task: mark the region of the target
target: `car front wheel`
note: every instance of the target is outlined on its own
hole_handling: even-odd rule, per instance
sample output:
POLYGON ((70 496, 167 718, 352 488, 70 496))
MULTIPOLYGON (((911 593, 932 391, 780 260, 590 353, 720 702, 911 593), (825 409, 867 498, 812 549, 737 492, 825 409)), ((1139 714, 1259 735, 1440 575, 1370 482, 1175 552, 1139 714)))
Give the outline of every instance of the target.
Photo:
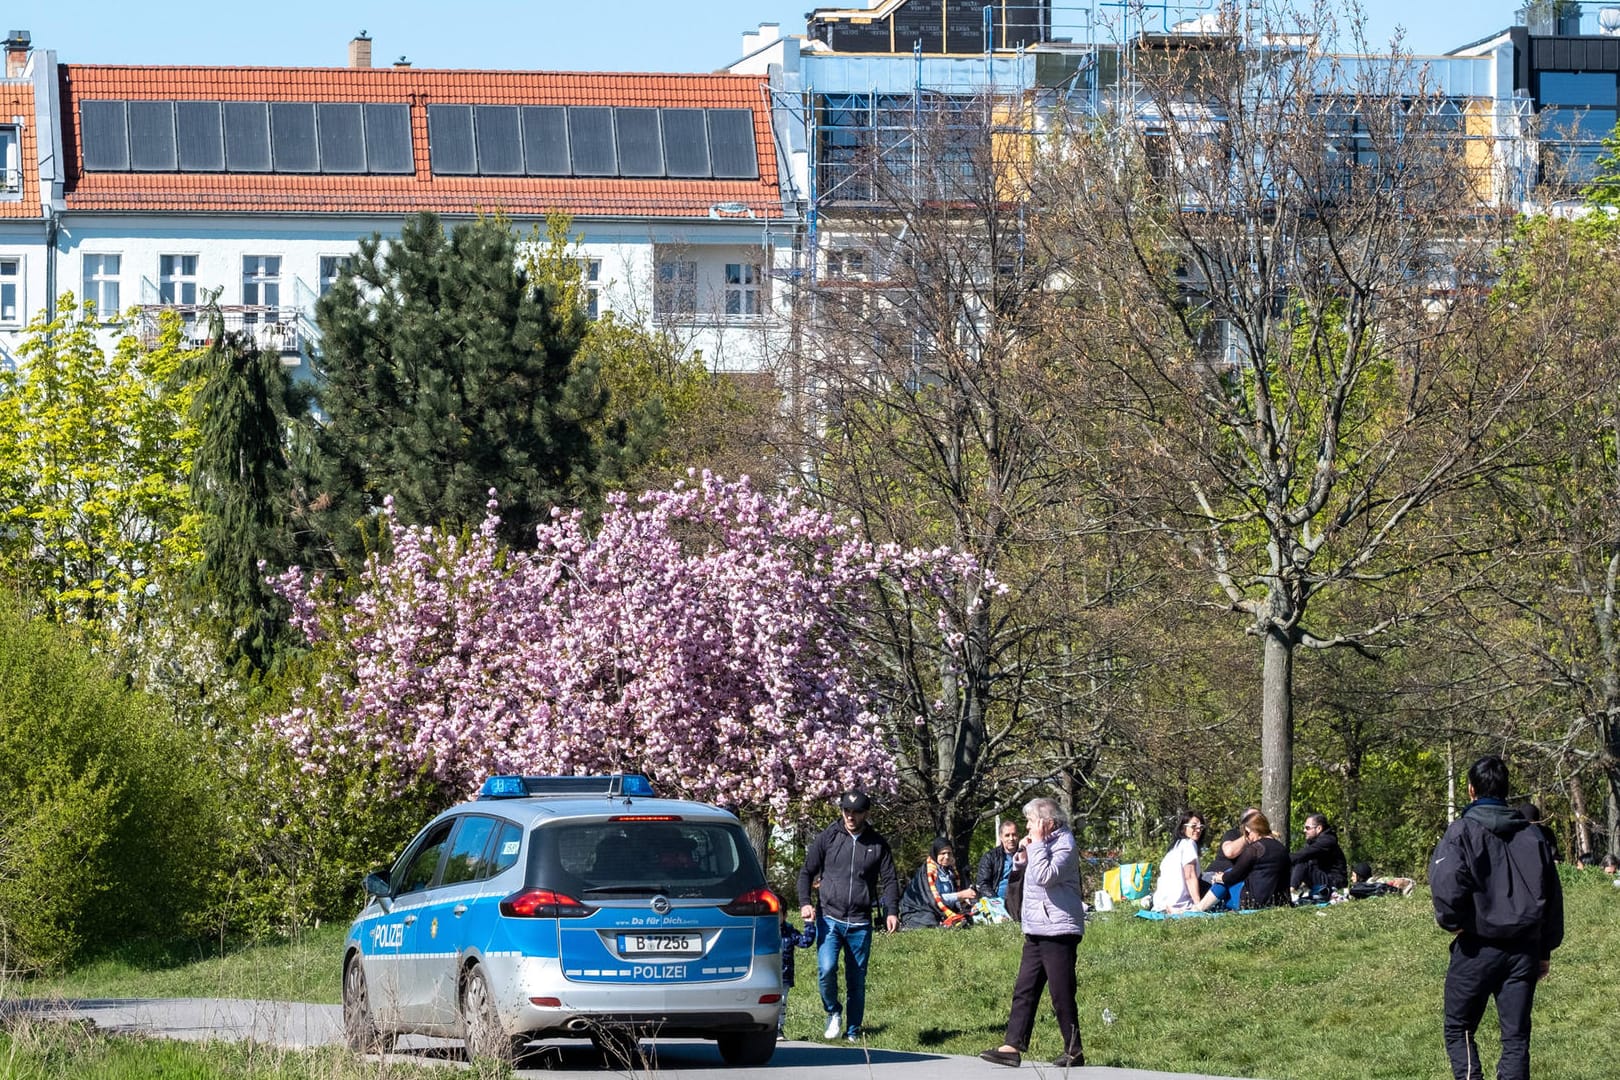
POLYGON ((342 988, 342 1004, 345 1042, 348 1048, 358 1053, 370 1053, 385 1052, 392 1047, 393 1038, 382 1033, 378 1028, 371 1010, 368 987, 360 956, 354 954, 345 967, 342 988))
POLYGON ((525 1039, 509 1036, 503 1029, 495 1009, 492 992, 482 967, 475 965, 466 974, 461 991, 461 1015, 463 1035, 469 1060, 474 1061, 485 1059, 509 1065, 516 1061, 518 1049, 524 1044, 525 1039))
POLYGON ((723 1035, 717 1038, 718 1050, 725 1063, 732 1066, 760 1066, 766 1064, 774 1054, 777 1036, 773 1029, 761 1032, 723 1035))

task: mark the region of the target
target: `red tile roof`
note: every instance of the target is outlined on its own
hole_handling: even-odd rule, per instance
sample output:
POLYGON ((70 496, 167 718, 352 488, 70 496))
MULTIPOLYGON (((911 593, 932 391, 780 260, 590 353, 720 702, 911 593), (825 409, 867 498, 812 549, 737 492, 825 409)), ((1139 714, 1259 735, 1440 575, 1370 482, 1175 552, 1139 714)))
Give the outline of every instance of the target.
POLYGON ((20 132, 18 151, 18 163, 22 176, 21 200, 0 200, 0 219, 37 218, 42 217, 38 179, 38 157, 35 139, 34 102, 31 81, 0 81, 0 123, 8 123, 13 116, 25 117, 20 132))
POLYGON ((389 214, 428 210, 451 214, 498 210, 512 215, 536 215, 556 210, 579 216, 707 217, 716 204, 738 204, 760 218, 783 216, 766 80, 760 76, 510 72, 413 69, 165 67, 61 65, 63 142, 69 157, 65 194, 68 210, 330 214, 389 214), (84 99, 341 102, 389 102, 410 104, 415 176, 84 172, 78 129, 78 103, 84 99), (700 180, 435 176, 429 170, 426 106, 431 103, 751 108, 760 171, 758 180, 700 180))

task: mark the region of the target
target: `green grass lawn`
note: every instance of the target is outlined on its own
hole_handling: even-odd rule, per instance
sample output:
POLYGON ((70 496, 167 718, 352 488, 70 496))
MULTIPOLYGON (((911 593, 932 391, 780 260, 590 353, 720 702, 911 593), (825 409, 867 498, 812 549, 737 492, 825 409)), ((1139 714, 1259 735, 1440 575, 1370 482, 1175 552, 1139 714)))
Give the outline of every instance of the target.
MULTIPOLYGON (((1428 896, 1421 888, 1414 896, 1245 915, 1151 923, 1120 910, 1095 919, 1080 950, 1080 1013, 1089 1063, 1260 1078, 1320 1080, 1378 1077, 1443 1080, 1448 1074, 1440 1033, 1441 992, 1449 939, 1433 923, 1428 896)), ((867 1029, 873 1047, 969 1055, 1000 1042, 1019 945, 1015 926, 878 935, 869 979, 867 1029)), ((336 1003, 342 927, 327 927, 290 944, 247 948, 204 959, 183 950, 132 954, 88 966, 59 979, 11 986, 8 993, 73 997, 220 996, 336 1003)), ((1620 970, 1620 892, 1601 874, 1566 872, 1568 936, 1537 996, 1533 1050, 1536 1075, 1569 1080, 1609 1080, 1615 1073, 1604 1049, 1614 1030, 1615 971, 1620 970)), ((813 953, 799 953, 798 982, 790 997, 789 1037, 818 1038, 824 1022, 816 992, 813 953)), ((1043 1008, 1031 1057, 1050 1060, 1059 1050, 1055 1022, 1043 1008)), ((1487 1063, 1495 1058, 1494 1014, 1488 1014, 1480 1036, 1487 1063)), ((11 1076, 0 1052, 0 1077, 11 1076)))

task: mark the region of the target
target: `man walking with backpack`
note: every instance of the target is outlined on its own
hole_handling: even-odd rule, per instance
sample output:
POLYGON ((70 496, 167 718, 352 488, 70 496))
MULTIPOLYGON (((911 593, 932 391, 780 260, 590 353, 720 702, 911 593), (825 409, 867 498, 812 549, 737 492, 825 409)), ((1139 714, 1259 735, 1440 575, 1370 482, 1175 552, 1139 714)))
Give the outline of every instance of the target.
POLYGON ((1495 996, 1502 1040, 1497 1080, 1528 1080, 1532 1005, 1536 981, 1548 975, 1550 952, 1561 944, 1564 928, 1563 897, 1551 849, 1540 833, 1505 801, 1509 791, 1507 767, 1497 755, 1480 758, 1468 771, 1468 791, 1472 802, 1447 829, 1432 858, 1429 874, 1437 923, 1454 934, 1444 994, 1444 1037, 1455 1080, 1480 1080, 1484 1076, 1474 1035, 1489 999, 1495 996))

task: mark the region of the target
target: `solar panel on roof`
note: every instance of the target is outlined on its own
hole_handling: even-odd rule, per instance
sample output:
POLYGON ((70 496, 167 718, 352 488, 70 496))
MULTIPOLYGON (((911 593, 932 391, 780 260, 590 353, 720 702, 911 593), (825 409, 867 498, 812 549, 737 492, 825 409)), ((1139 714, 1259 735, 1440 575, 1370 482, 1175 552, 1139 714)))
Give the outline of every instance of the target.
POLYGON ((178 166, 181 171, 210 172, 224 171, 225 165, 223 135, 220 106, 218 102, 179 101, 174 104, 177 135, 178 166))
POLYGON ((269 172, 271 165, 270 135, 267 105, 263 102, 225 102, 221 105, 224 127, 226 169, 232 172, 269 172))
POLYGON ((467 105, 429 105, 428 110, 430 159, 434 174, 455 175, 469 175, 476 172, 476 164, 472 107, 467 105))
POLYGON ((755 179, 759 176, 753 113, 748 109, 708 109, 709 142, 712 158, 712 174, 715 178, 736 179, 755 179))
POLYGON ((340 103, 324 102, 316 105, 320 171, 324 173, 360 173, 366 171, 366 161, 362 105, 355 103, 340 103))
POLYGON ((521 139, 519 108, 515 106, 477 106, 475 110, 477 163, 480 175, 522 175, 524 171, 523 149, 521 139))
POLYGON ((305 102, 271 102, 270 107, 271 141, 272 158, 276 172, 311 173, 319 170, 319 162, 314 104, 305 102))
POLYGON ((174 171, 177 165, 173 105, 172 101, 129 101, 127 107, 131 169, 138 171, 174 171))
POLYGON ((705 178, 711 175, 705 110, 696 108, 667 108, 662 110, 662 133, 666 173, 669 177, 692 178, 705 178))
POLYGON ((369 103, 364 106, 365 116, 365 142, 368 170, 372 173, 398 174, 414 172, 414 166, 408 105, 387 103, 369 103))
POLYGON ((559 106, 526 106, 521 109, 526 173, 536 176, 566 176, 571 172, 566 109, 559 106))
POLYGON ((567 110, 572 173, 579 176, 617 176, 618 169, 613 127, 613 108, 604 106, 570 106, 567 110))
POLYGON ((660 177, 665 174, 658 108, 617 107, 614 112, 619 152, 619 175, 629 177, 660 177))
POLYGON ((80 123, 84 165, 87 171, 122 171, 129 169, 129 151, 125 101, 85 100, 80 103, 80 123))

